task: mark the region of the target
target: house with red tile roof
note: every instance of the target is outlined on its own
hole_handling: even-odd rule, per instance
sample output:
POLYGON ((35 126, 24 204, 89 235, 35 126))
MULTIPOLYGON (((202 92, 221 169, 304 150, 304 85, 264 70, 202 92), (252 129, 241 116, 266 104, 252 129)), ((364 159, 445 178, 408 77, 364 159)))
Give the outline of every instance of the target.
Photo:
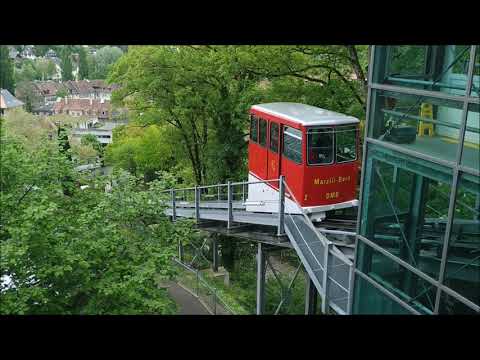
POLYGON ((86 117, 88 120, 84 123, 79 125, 80 128, 87 128, 99 121, 105 121, 111 119, 111 105, 110 101, 101 99, 86 98, 82 99, 78 98, 67 98, 60 99, 55 102, 53 108, 53 114, 64 114, 76 117, 86 117))

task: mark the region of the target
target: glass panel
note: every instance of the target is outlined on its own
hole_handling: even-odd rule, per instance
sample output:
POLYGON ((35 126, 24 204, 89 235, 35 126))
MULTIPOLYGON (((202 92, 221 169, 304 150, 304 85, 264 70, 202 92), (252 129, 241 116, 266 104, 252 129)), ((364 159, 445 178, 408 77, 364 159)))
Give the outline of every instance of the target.
POLYGON ((320 128, 316 129, 312 129, 308 130, 308 164, 311 165, 329 164, 333 163, 333 139, 334 137, 333 128, 320 128))
POLYGON ((351 161, 356 160, 357 156, 356 152, 357 148, 357 126, 340 126, 335 129, 336 143, 336 162, 338 163, 347 162, 351 161))
POLYGON ((470 52, 471 46, 462 45, 423 46, 403 45, 401 46, 377 46, 375 52, 373 82, 385 84, 390 84, 398 86, 442 92, 460 96, 464 95, 467 81, 467 74, 470 56, 470 52))
POLYGON ((424 76, 427 56, 428 46, 390 46, 390 58, 388 75, 398 77, 409 76, 424 76))
POLYGON ((366 280, 357 275, 355 276, 354 293, 353 314, 410 314, 410 312, 395 301, 376 288, 366 280))
POLYGON ((449 240, 448 255, 445 275, 444 284, 468 299, 480 306, 480 181, 478 177, 467 174, 462 174, 459 181, 455 206, 455 211, 450 239, 449 240))
POLYGON ((259 144, 263 146, 266 146, 267 136, 267 121, 263 119, 259 119, 259 144))
POLYGON ((421 313, 430 314, 433 312, 435 303, 436 287, 418 276, 381 253, 360 241, 358 244, 358 249, 357 253, 362 257, 357 259, 358 269, 381 285, 386 289, 411 306, 421 313))
POLYGON ((279 126, 277 123, 271 122, 270 129, 270 147, 271 151, 276 152, 278 152, 279 134, 279 126))
POLYGON ((250 139, 255 142, 257 142, 257 129, 258 119, 257 117, 252 115, 250 119, 250 139))
POLYGON ((470 104, 468 109, 467 118, 467 125, 465 133, 462 156, 461 164, 466 167, 474 169, 478 171, 480 170, 480 123, 479 104, 470 104))
POLYGON ((475 59, 474 69, 473 74, 474 74, 473 78, 471 91, 470 94, 472 96, 477 96, 477 98, 480 94, 480 45, 477 45, 475 59))
POLYGON ((287 158, 301 165, 302 159, 302 135, 301 131, 296 129, 284 126, 283 149, 283 154, 287 158))
POLYGON ((438 279, 451 189, 452 177, 451 169, 404 155, 400 153, 377 146, 369 146, 365 174, 362 205, 362 214, 360 234, 381 246, 385 249, 433 278, 438 279))
POLYGON ((458 300, 454 297, 442 291, 440 299, 439 314, 446 314, 450 315, 457 314, 465 314, 463 315, 472 314, 479 314, 477 312, 463 303, 458 300))
POLYGON ((379 90, 372 90, 372 106, 369 124, 369 136, 374 138, 401 146, 407 149, 449 161, 456 162, 459 134, 464 103, 455 101, 432 98, 379 90))

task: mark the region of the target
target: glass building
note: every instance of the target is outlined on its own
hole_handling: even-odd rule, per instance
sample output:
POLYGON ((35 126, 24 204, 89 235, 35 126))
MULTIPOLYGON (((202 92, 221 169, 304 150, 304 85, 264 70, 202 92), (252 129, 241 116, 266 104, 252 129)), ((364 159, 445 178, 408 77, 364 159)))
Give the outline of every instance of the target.
POLYGON ((367 118, 365 134, 354 278, 354 297, 349 305, 352 314, 480 314, 480 308, 480 133, 479 107, 480 75, 480 46, 447 45, 441 46, 372 46, 370 57, 367 118))

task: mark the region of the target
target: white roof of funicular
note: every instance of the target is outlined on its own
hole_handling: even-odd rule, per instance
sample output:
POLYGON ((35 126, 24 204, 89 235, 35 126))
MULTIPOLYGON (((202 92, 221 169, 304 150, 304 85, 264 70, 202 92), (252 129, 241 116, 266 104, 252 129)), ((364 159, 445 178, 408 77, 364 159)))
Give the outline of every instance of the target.
POLYGON ((337 125, 358 123, 360 121, 357 118, 350 116, 309 105, 297 103, 283 102, 260 104, 252 106, 252 109, 258 110, 266 113, 284 118, 291 121, 297 122, 305 126, 324 125, 337 125))

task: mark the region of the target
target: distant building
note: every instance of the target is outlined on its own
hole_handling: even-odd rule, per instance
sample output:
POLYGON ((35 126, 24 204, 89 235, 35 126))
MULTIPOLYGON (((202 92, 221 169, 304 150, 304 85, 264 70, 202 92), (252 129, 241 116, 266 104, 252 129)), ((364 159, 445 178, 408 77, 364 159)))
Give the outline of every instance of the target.
POLYGON ((54 115, 54 109, 53 111, 54 104, 52 103, 47 103, 49 104, 44 104, 33 108, 32 111, 32 113, 36 115, 40 115, 47 116, 54 115))
POLYGON ((110 101, 95 99, 89 98, 91 99, 70 98, 66 97, 55 102, 53 106, 53 114, 66 114, 71 116, 84 117, 88 119, 86 122, 78 124, 80 128, 88 128, 98 121, 105 121, 111 119, 111 106, 110 101))
POLYGON ((21 107, 25 104, 23 102, 19 100, 11 94, 8 90, 4 89, 0 89, 0 115, 4 115, 4 114, 8 113, 9 110, 13 108, 21 107))
POLYGON ((21 53, 20 52, 21 57, 27 59, 34 60, 37 58, 34 52, 34 46, 32 45, 25 45, 23 49, 21 53))
POLYGON ((36 81, 32 83, 36 92, 38 96, 42 97, 44 104, 54 103, 57 98, 57 92, 64 90, 68 95, 68 90, 66 86, 62 83, 54 81, 36 81))
POLYGON ((56 52, 52 49, 50 49, 46 52, 45 57, 48 58, 52 59, 54 58, 58 58, 56 52))
POLYGON ((10 47, 12 48, 9 48, 9 57, 11 60, 15 60, 19 54, 19 53, 14 47, 10 47))

